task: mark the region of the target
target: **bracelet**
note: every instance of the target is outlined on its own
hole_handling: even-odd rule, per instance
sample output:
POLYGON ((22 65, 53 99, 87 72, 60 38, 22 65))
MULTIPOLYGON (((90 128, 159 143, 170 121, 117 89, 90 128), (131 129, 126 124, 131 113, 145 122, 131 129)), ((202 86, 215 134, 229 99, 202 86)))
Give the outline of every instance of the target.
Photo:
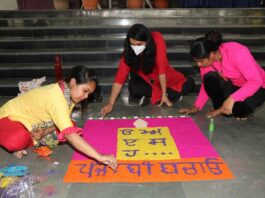
POLYGON ((163 93, 162 95, 167 97, 168 95, 168 93, 163 93))

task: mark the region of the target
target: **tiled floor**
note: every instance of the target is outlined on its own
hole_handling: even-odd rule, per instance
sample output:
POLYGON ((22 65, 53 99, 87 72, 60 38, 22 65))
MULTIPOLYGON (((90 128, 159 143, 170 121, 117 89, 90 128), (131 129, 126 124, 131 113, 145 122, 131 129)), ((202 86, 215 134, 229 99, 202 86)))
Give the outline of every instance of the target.
MULTIPOLYGON (((151 183, 137 184, 115 183, 97 184, 67 183, 63 183, 63 178, 73 151, 67 144, 57 147, 52 155, 53 161, 59 162, 59 166, 45 160, 39 159, 29 149, 29 154, 21 160, 16 159, 10 154, 0 148, 0 167, 13 163, 27 165, 34 176, 40 176, 42 179, 40 183, 36 185, 36 190, 38 197, 79 198, 85 198, 89 197, 98 198, 158 198, 222 198, 265 198, 265 158, 265 105, 246 121, 238 121, 232 118, 219 117, 215 119, 215 130, 210 141, 228 165, 235 176, 234 180, 212 181, 178 182, 166 183, 151 183)), ((194 96, 187 96, 181 103, 175 104, 173 108, 152 106, 139 107, 135 106, 129 107, 125 107, 120 100, 118 101, 114 112, 109 115, 109 117, 161 115, 163 116, 174 115, 178 115, 177 110, 178 108, 191 105, 195 98, 194 96)), ((192 116, 203 132, 209 139, 208 128, 209 121, 205 116, 205 111, 192 116)), ((87 116, 91 116, 98 117, 98 113, 104 103, 91 105, 87 116)), ((9 98, 1 98, 1 104, 9 98)), ((82 125, 84 120, 78 119, 78 123, 82 125)), ((211 107, 209 104, 206 109, 211 107)))

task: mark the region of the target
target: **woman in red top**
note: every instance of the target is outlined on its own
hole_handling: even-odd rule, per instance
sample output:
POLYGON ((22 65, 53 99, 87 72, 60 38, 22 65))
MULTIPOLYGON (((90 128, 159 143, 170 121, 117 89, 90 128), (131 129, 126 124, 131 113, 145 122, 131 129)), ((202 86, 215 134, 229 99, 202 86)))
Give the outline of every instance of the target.
POLYGON ((177 71, 169 65, 166 52, 166 45, 162 35, 158 32, 154 32, 150 33, 144 25, 140 24, 134 24, 129 30, 124 45, 124 50, 123 55, 119 63, 118 71, 116 75, 114 83, 112 87, 111 95, 108 102, 100 112, 104 115, 112 111, 116 100, 121 90, 123 85, 127 79, 128 74, 130 73, 129 88, 130 96, 139 99, 139 105, 142 105, 147 102, 147 99, 151 98, 151 103, 154 104, 160 102, 159 106, 165 103, 168 106, 172 106, 172 101, 181 99, 183 94, 184 95, 191 92, 194 86, 194 82, 192 78, 187 78, 181 73, 177 71))

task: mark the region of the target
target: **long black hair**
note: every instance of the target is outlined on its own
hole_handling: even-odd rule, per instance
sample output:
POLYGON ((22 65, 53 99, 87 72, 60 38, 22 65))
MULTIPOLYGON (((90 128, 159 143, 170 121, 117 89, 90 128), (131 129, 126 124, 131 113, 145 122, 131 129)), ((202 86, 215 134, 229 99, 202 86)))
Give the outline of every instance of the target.
POLYGON ((192 44, 190 48, 190 54, 193 59, 200 59, 209 58, 210 53, 212 52, 216 52, 219 48, 219 46, 223 43, 223 39, 221 33, 214 31, 210 31, 203 37, 201 37, 195 40, 192 44))
POLYGON ((212 41, 214 44, 215 42, 215 44, 218 48, 223 42, 223 37, 221 33, 214 30, 211 30, 213 31, 208 31, 210 32, 206 33, 204 37, 208 40, 212 41))
POLYGON ((98 80, 96 72, 87 68, 84 66, 77 66, 73 67, 70 74, 65 80, 65 82, 69 84, 72 78, 74 78, 76 81, 76 85, 85 84, 89 82, 95 82, 96 86, 96 88, 94 92, 86 99, 82 101, 81 100, 81 104, 82 116, 87 110, 87 108, 88 104, 93 96, 99 93, 97 93, 100 89, 98 85, 98 80))
POLYGON ((143 72, 143 73, 147 74, 151 73, 155 65, 156 55, 156 47, 153 39, 148 29, 142 24, 134 24, 128 31, 127 36, 124 43, 124 55, 126 64, 134 70, 139 72, 140 68, 143 72), (142 55, 137 56, 131 47, 130 40, 130 38, 134 39, 138 41, 142 41, 146 42, 146 46, 145 50, 140 54, 142 55))

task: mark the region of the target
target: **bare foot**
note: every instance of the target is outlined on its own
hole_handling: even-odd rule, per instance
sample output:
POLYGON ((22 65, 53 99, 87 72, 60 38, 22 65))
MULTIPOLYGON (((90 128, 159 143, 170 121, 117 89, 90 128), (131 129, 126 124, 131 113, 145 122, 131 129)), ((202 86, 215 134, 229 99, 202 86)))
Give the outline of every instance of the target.
POLYGON ((221 114, 221 108, 220 108, 216 110, 212 110, 208 112, 207 113, 207 117, 212 118, 217 116, 221 114))
POLYGON ((16 158, 20 159, 24 156, 22 155, 27 155, 27 151, 25 150, 19 150, 21 151, 17 151, 13 153, 16 158))

